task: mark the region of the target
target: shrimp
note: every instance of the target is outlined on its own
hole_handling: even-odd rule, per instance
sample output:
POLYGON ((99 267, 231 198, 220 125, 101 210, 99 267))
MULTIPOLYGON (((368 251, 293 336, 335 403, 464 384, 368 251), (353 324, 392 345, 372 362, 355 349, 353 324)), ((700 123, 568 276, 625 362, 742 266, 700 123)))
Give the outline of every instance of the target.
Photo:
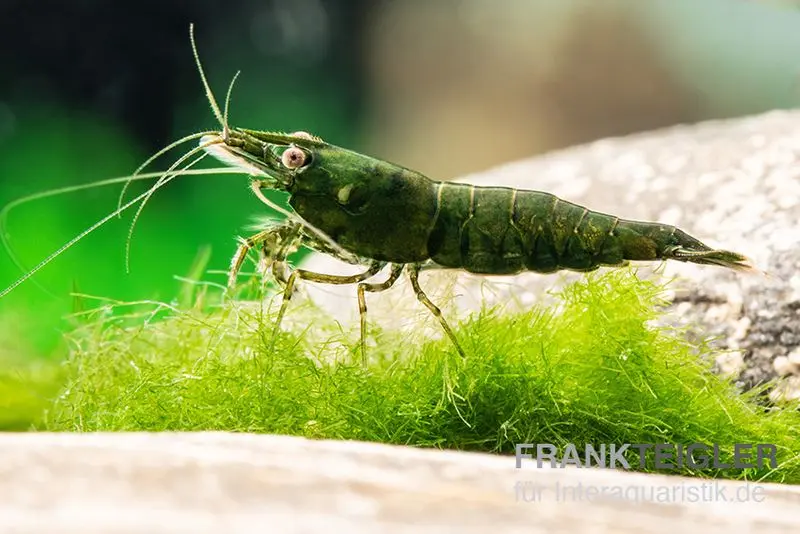
MULTIPOLYGON (((181 163, 199 150, 251 176, 251 190, 264 203, 284 214, 286 221, 269 225, 249 238, 241 239, 232 261, 227 284, 234 286, 238 272, 251 249, 261 252, 264 270, 271 269, 283 286, 281 305, 274 324, 273 340, 277 335, 298 279, 325 284, 356 284, 360 318, 360 346, 362 361, 366 365, 366 294, 387 291, 405 272, 419 301, 434 315, 462 358, 466 354, 446 319, 420 286, 419 273, 423 269, 458 269, 481 275, 511 275, 527 271, 547 274, 562 270, 589 272, 602 266, 621 267, 632 261, 677 261, 716 266, 742 271, 757 271, 749 259, 739 253, 711 248, 677 227, 660 223, 629 220, 585 208, 542 191, 462 184, 434 180, 408 168, 339 147, 306 132, 284 133, 229 127, 227 117, 230 86, 223 115, 206 80, 190 26, 190 38, 198 71, 211 107, 223 130, 189 136, 180 141, 199 138, 199 146, 180 159, 181 163), (301 245, 364 268, 354 275, 337 275, 290 268, 285 258, 301 245), (269 189, 287 193, 292 212, 276 207, 263 193, 269 189), (388 276, 382 281, 371 280, 388 266, 388 276)), ((173 175, 164 175, 149 193, 169 182, 173 175)), ((147 200, 147 193, 133 200, 147 200)))

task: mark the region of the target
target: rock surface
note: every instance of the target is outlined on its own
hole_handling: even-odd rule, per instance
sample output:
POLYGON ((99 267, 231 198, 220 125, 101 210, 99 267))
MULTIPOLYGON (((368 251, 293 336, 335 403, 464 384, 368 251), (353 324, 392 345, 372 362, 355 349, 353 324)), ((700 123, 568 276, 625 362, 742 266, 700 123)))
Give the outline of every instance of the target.
POLYGON ((216 433, 156 434, 30 434, 0 434, 0 532, 64 534, 270 532, 292 533, 321 532, 378 532, 389 534, 402 532, 521 533, 595 532, 672 533, 677 531, 734 534, 740 532, 796 532, 799 527, 800 487, 705 481, 675 477, 644 475, 604 469, 538 468, 533 463, 516 470, 514 458, 343 441, 315 441, 283 436, 216 433), (633 502, 610 497, 614 487, 624 488, 633 502))
MULTIPOLYGON (((718 268, 681 264, 641 264, 640 275, 676 278, 669 322, 690 325, 697 338, 715 337, 717 347, 732 350, 717 361, 720 371, 737 376, 742 387, 751 387, 781 374, 790 377, 784 386, 776 390, 775 396, 800 397, 800 364, 786 365, 790 357, 798 360, 800 352, 800 111, 776 111, 764 115, 675 127, 621 138, 608 139, 543 155, 465 177, 460 182, 544 190, 599 211, 624 217, 674 224, 711 245, 746 253, 769 276, 745 275, 718 268)), ((549 292, 580 278, 582 274, 548 275, 525 274, 514 277, 477 277, 464 274, 428 273, 422 280, 423 288, 454 306, 447 313, 463 318, 467 311, 479 309, 482 304, 509 304, 508 309, 547 301, 549 292)), ((371 317, 387 328, 398 324, 398 311, 418 317, 423 312, 405 283, 399 289, 368 297, 371 317)), ((323 287, 306 284, 305 292, 340 321, 352 324, 356 316, 355 290, 350 287, 323 287)), ((347 270, 326 257, 312 256, 304 267, 324 271, 347 270)), ((438 325, 428 321, 430 333, 435 336, 438 325)))

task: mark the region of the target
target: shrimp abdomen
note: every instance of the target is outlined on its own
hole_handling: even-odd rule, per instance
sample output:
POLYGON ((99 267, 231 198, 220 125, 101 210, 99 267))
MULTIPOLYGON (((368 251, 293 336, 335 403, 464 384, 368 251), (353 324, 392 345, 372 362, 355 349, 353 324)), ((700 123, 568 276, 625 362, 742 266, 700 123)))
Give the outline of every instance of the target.
POLYGON ((478 274, 515 274, 524 270, 545 273, 566 269, 577 271, 590 271, 602 266, 621 266, 633 261, 676 260, 704 264, 712 264, 740 270, 754 270, 745 256, 732 252, 713 249, 676 227, 659 223, 632 221, 595 211, 563 200, 549 193, 500 187, 482 187, 464 184, 440 183, 437 197, 437 217, 428 240, 428 251, 434 263, 447 268, 460 268, 478 274))

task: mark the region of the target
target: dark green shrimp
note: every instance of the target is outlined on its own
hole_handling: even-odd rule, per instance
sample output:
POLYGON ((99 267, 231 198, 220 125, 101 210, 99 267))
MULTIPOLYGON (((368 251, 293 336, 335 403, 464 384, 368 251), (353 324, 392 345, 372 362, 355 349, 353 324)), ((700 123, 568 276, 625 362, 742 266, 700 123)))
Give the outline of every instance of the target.
MULTIPOLYGON (((561 270, 591 271, 602 266, 623 266, 629 262, 673 260, 724 267, 742 271, 757 271, 748 259, 738 253, 714 249, 672 225, 629 220, 589 210, 545 192, 498 187, 485 187, 436 181, 409 169, 330 144, 303 131, 289 134, 228 127, 226 103, 224 115, 212 95, 191 37, 196 62, 208 99, 223 131, 205 133, 195 151, 202 150, 254 177, 251 189, 263 202, 275 207, 262 193, 266 189, 288 192, 293 213, 283 211, 287 221, 269 225, 252 237, 242 240, 231 264, 229 284, 233 284, 248 251, 254 248, 261 252, 263 267, 270 268, 285 285, 281 306, 274 326, 276 335, 298 278, 328 284, 356 284, 361 322, 361 356, 366 358, 365 340, 366 310, 365 293, 389 289, 405 271, 418 298, 437 318, 461 355, 465 354, 448 323, 420 286, 418 276, 422 268, 460 269, 483 275, 510 275, 526 271, 549 273, 561 270), (288 268, 285 257, 302 245, 365 268, 356 275, 335 275, 288 268), (388 265, 388 277, 381 282, 369 281, 388 265)), ((54 254, 1 294, 7 293, 58 254, 54 254)), ((181 171, 159 180, 143 200, 181 171)), ((69 243, 96 229, 97 224, 69 243)), ((115 212, 131 207, 133 200, 115 212)))
MULTIPOLYGON (((306 133, 284 134, 236 128, 201 140, 208 152, 229 164, 258 169, 261 176, 253 182, 254 190, 275 189, 289 193, 289 203, 299 217, 339 246, 325 251, 356 264, 359 258, 367 268, 360 275, 342 276, 295 270, 289 275, 278 321, 282 316, 297 278, 332 284, 357 284, 362 326, 366 309, 363 292, 388 290, 405 269, 419 300, 432 311, 462 356, 464 352, 441 313, 419 286, 418 276, 421 266, 457 269, 484 275, 511 275, 525 271, 550 273, 561 270, 591 271, 602 266, 622 266, 631 261, 673 260, 726 267, 743 271, 755 270, 748 259, 738 253, 714 249, 672 225, 629 220, 589 210, 545 192, 498 187, 484 187, 431 180, 416 171, 335 146, 306 133), (388 280, 379 284, 365 282, 387 264, 392 265, 388 280)), ((264 234, 247 245, 256 246, 264 234)), ((364 331, 360 340, 364 351, 364 331)))

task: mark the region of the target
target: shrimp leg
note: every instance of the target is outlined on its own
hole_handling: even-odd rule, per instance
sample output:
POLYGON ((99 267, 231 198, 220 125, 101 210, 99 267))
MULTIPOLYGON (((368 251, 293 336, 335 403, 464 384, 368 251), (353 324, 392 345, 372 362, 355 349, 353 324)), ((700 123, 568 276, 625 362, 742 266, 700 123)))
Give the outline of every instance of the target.
POLYGON ((366 367, 367 360, 366 351, 366 314, 367 310, 366 306, 365 291, 374 292, 381 292, 390 288, 399 278, 402 273, 405 266, 404 264, 392 264, 390 276, 386 281, 379 283, 369 283, 363 282, 358 284, 357 291, 360 320, 360 342, 362 357, 362 364, 366 367))

